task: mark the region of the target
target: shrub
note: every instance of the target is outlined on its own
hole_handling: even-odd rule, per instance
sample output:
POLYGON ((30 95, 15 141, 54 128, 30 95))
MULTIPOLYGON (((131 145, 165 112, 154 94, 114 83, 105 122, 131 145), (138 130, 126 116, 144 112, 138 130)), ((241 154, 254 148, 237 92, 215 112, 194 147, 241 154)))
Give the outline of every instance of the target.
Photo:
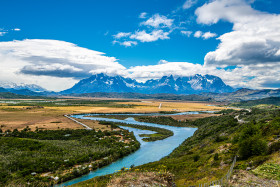
POLYGON ((272 143, 269 147, 268 152, 270 154, 274 152, 280 151, 280 141, 272 143))
POLYGON ((218 153, 215 153, 214 158, 215 161, 218 161, 219 160, 219 156, 218 153))
POLYGON ((200 156, 198 155, 194 155, 193 159, 195 163, 196 162, 200 159, 200 156))
POLYGON ((266 142, 262 140, 260 140, 256 135, 255 137, 249 138, 246 139, 241 141, 239 144, 239 153, 242 159, 246 159, 252 156, 264 155, 267 153, 268 147, 266 142))

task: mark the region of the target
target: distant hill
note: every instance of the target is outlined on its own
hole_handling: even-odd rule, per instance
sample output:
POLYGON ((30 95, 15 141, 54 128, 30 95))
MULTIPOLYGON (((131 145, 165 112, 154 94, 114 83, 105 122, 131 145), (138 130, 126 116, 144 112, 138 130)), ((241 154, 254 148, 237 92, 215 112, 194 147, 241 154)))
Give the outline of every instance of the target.
POLYGON ((270 89, 256 90, 244 88, 242 89, 240 89, 234 92, 228 93, 201 93, 200 95, 205 97, 209 97, 217 101, 218 101, 237 102, 251 100, 261 99, 269 97, 280 97, 280 89, 270 89))
POLYGON ((159 79, 152 79, 148 80, 144 83, 138 82, 136 80, 119 76, 109 76, 105 74, 101 73, 92 76, 86 79, 80 81, 71 88, 59 93, 63 94, 84 93, 105 92, 109 92, 126 93, 130 92, 148 94, 157 94, 161 93, 174 94, 197 94, 203 92, 209 92, 218 93, 231 92, 235 90, 223 82, 219 77, 211 75, 201 75, 197 74, 193 76, 185 77, 180 77, 174 78, 172 75, 168 76, 164 76, 159 79))
POLYGON ((34 92, 28 89, 15 89, 11 88, 7 89, 0 87, 0 92, 5 92, 12 93, 20 95, 33 96, 40 96, 44 95, 44 92, 34 92))
POLYGON ((267 105, 273 105, 280 106, 280 97, 269 97, 267 98, 260 99, 254 100, 244 101, 237 103, 232 104, 232 106, 241 107, 250 107, 258 105, 266 104, 267 105))
MULTIPOLYGON (((33 96, 21 95, 8 92, 0 92, 0 99, 43 99, 47 97, 36 96, 33 96)), ((1 91, 1 87, 0 89, 1 91)))

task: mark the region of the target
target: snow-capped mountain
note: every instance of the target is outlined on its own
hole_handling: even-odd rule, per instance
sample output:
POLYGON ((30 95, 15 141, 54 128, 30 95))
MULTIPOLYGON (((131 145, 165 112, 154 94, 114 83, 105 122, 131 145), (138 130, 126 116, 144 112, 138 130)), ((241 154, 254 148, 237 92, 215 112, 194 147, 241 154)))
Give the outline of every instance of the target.
POLYGON ((136 80, 119 76, 109 76, 105 74, 101 73, 92 76, 86 79, 80 81, 71 88, 61 92, 62 94, 81 93, 106 92, 116 92, 120 93, 127 92, 131 92, 151 94, 160 93, 188 94, 192 94, 196 93, 207 92, 221 93, 234 91, 234 89, 223 82, 219 77, 211 75, 201 75, 197 74, 193 76, 185 77, 179 77, 175 78, 171 75, 172 76, 164 76, 160 79, 153 79, 149 80, 144 83, 137 82, 136 80))
POLYGON ((84 79, 80 81, 71 88, 64 91, 61 93, 82 93, 101 92, 133 92, 136 86, 138 86, 138 82, 132 79, 121 77, 123 76, 108 76, 102 73, 100 74, 94 75, 86 79, 84 79))
POLYGON ((29 90, 35 92, 42 92, 47 91, 47 90, 37 85, 33 84, 28 84, 22 83, 18 84, 10 82, 0 82, 0 87, 4 88, 8 90, 10 89, 17 90, 29 90))

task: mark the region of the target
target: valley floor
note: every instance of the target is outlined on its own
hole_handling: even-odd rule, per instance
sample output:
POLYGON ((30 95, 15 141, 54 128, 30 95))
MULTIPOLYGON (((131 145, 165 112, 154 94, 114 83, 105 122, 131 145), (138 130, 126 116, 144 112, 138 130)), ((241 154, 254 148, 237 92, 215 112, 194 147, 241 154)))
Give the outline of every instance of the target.
MULTIPOLYGON (((135 118, 138 120, 166 125, 181 126, 194 126, 199 128, 193 136, 189 138, 177 148, 168 156, 159 161, 132 168, 126 171, 122 171, 116 174, 96 178, 77 184, 73 186, 114 186, 114 183, 123 186, 133 184, 152 184, 153 181, 157 181, 159 185, 168 186, 173 183, 179 186, 191 186, 206 183, 217 180, 225 176, 232 162, 233 157, 237 155, 237 161, 229 184, 233 186, 262 186, 265 184, 269 186, 279 186, 280 176, 280 110, 277 108, 254 108, 251 110, 245 110, 235 111, 231 110, 225 111, 226 107, 219 107, 212 103, 197 102, 175 102, 144 100, 133 101, 117 100, 86 100, 85 99, 55 99, 51 101, 15 100, 12 102, 2 102, 0 109, 0 129, 4 132, 16 132, 15 129, 22 131, 27 128, 30 132, 47 130, 58 131, 65 129, 72 129, 75 131, 83 128, 82 126, 64 117, 65 114, 91 113, 143 113, 166 112, 201 111, 209 110, 214 111, 224 110, 224 112, 215 114, 206 114, 179 116, 164 116, 157 118, 152 116, 143 118, 139 117, 135 118), (126 176, 131 176, 129 180, 126 176)), ((114 132, 110 125, 105 125, 96 121, 83 120, 79 121, 100 132, 114 132)), ((41 138, 33 140, 31 139, 34 150, 38 149, 37 144, 44 147, 51 144, 48 139, 41 138)), ((7 147, 1 148, 4 157, 9 158, 4 154, 9 154, 7 147)), ((72 143, 85 144, 88 140, 82 141, 78 138, 72 143)), ((2 166, 0 163, 0 170, 3 170, 5 163, 2 158, 2 166)), ((13 147, 12 152, 24 151, 13 147)), ((16 175, 11 175, 19 177, 25 173, 19 173, 16 175)), ((14 136, 14 141, 23 141, 14 136)), ((49 170, 45 168, 42 173, 46 173, 49 170)), ((101 155, 97 160, 106 157, 101 155)), ((7 143, 3 136, 1 140, 7 143)), ((30 176, 26 177, 29 181, 30 176)), ((17 166, 22 169, 23 166, 17 166)), ((31 170, 28 170, 28 176, 31 170)), ((59 169, 62 173, 63 169, 59 169)))

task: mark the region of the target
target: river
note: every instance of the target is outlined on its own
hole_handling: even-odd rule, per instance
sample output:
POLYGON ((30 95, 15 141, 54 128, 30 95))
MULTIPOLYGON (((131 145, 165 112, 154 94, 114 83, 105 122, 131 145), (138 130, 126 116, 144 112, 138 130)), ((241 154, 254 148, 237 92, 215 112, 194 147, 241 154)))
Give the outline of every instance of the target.
MULTIPOLYGON (((152 123, 147 123, 135 121, 131 116, 124 120, 97 117, 93 117, 101 114, 90 114, 86 115, 84 114, 82 115, 72 115, 71 117, 79 119, 86 119, 102 121, 118 122, 130 124, 143 125, 164 128, 170 130, 174 132, 173 136, 165 139, 152 142, 144 142, 139 135, 142 134, 154 133, 155 132, 145 130, 141 130, 129 127, 121 126, 124 129, 134 132, 135 137, 141 144, 139 149, 133 153, 106 166, 91 172, 87 174, 64 183, 55 186, 60 187, 67 186, 81 182, 95 177, 114 173, 124 167, 128 168, 132 165, 137 166, 151 162, 157 161, 164 157, 168 155, 186 139, 191 136, 192 136, 196 129, 197 128, 177 127, 156 124, 152 123)), ((186 112, 188 113, 166 114, 144 114, 147 115, 180 115, 193 114, 197 114, 200 112, 186 112)), ((120 114, 123 115, 132 115, 130 114, 120 114)), ((132 114, 135 115, 144 115, 142 114, 132 114)), ((105 115, 111 115, 107 114, 105 115)))

